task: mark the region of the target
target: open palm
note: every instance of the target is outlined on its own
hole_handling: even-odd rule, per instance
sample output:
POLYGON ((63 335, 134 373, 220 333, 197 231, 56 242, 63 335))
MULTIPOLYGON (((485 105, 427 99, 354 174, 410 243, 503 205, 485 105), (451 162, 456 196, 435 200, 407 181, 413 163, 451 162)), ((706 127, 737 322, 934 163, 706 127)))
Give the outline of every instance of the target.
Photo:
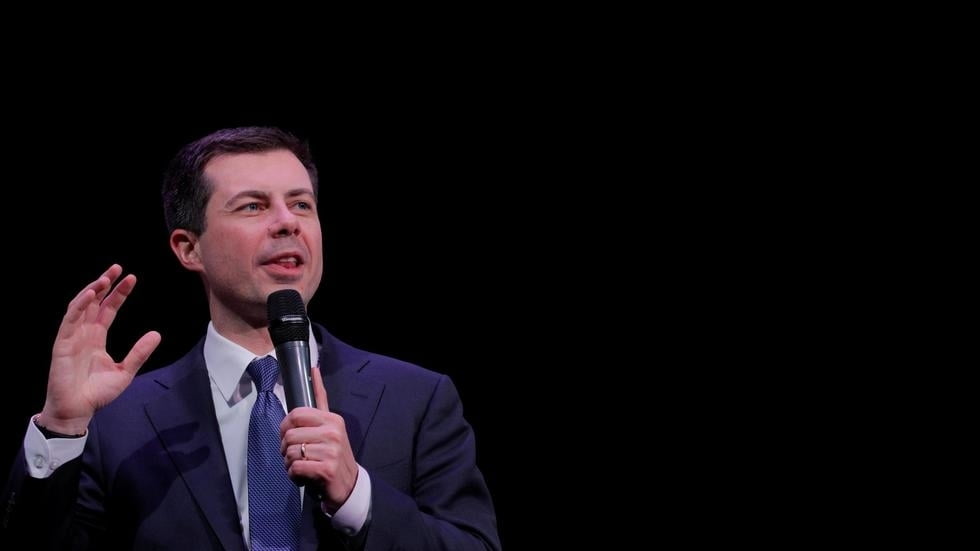
POLYGON ((131 382, 135 374, 161 342, 161 335, 151 330, 140 338, 121 362, 116 362, 106 351, 107 333, 119 309, 135 286, 136 278, 133 274, 125 276, 113 289, 112 284, 122 273, 121 265, 113 265, 95 281, 84 288, 71 302, 61 324, 53 347, 46 401, 40 422, 49 429, 61 432, 82 433, 95 411, 115 399, 131 382))

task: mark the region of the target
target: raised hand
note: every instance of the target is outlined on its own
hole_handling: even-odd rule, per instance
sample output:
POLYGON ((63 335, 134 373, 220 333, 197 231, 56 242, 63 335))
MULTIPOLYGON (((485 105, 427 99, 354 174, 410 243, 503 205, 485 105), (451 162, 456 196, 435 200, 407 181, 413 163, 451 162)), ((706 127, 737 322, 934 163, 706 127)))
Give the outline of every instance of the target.
POLYGON ((69 434, 84 434, 94 412, 115 399, 130 383, 138 370, 160 343, 161 337, 157 331, 146 332, 135 344, 121 362, 116 362, 106 351, 107 332, 121 306, 132 291, 136 283, 136 277, 132 274, 125 276, 113 289, 112 284, 122 274, 122 267, 114 264, 96 280, 88 285, 70 302, 54 343, 44 408, 37 420, 39 424, 52 431, 69 434))

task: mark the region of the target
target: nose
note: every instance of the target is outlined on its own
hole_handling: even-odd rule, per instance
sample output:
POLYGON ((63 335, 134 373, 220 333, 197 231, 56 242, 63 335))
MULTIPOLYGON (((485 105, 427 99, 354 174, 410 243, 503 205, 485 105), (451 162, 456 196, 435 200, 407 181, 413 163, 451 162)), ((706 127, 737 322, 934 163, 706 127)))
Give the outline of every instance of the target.
POLYGON ((270 234, 275 237, 284 237, 298 234, 300 230, 300 225, 297 216, 284 204, 279 204, 274 209, 274 214, 270 226, 270 234))

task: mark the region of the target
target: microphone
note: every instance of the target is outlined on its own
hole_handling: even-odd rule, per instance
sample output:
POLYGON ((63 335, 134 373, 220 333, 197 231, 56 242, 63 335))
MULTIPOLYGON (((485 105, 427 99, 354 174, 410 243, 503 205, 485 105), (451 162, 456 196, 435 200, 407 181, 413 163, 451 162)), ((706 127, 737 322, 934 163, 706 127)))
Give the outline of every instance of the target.
POLYGON ((267 307, 270 335, 275 348, 282 377, 288 410, 303 406, 315 407, 311 370, 309 340, 309 322, 301 295, 294 289, 286 289, 270 293, 267 300, 267 307))

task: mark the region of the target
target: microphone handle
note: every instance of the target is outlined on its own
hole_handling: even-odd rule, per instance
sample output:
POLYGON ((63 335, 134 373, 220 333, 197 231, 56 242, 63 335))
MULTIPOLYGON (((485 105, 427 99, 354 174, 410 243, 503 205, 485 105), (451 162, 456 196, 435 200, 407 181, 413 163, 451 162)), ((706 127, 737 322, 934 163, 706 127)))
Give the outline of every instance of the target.
POLYGON ((308 341, 285 341, 275 348, 282 376, 287 408, 290 411, 296 407, 316 407, 313 390, 312 376, 310 369, 310 353, 308 341))

